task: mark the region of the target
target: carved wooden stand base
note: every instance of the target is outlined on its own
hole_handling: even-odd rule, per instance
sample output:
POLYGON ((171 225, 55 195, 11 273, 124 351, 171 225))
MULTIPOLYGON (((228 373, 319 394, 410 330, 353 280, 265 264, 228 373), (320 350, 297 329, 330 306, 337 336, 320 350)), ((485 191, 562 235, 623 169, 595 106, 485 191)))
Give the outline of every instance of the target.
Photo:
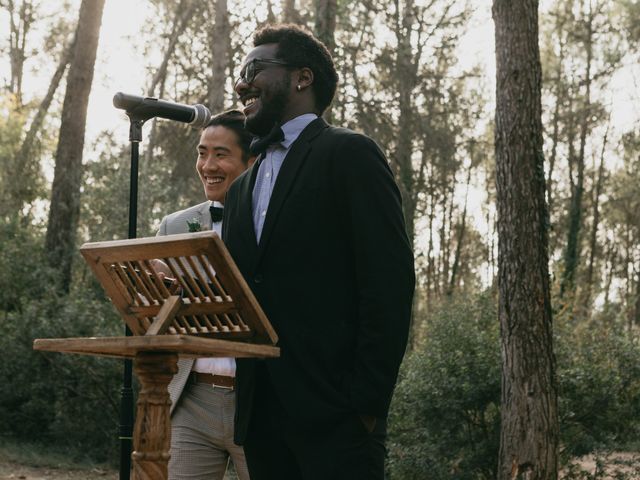
POLYGON ((177 363, 178 355, 174 353, 150 352, 141 352, 136 355, 134 363, 134 370, 140 383, 140 391, 137 403, 137 410, 134 431, 134 450, 132 455, 133 465, 133 480, 166 480, 168 476, 168 466, 170 442, 170 399, 167 389, 169 382, 177 371, 177 363))

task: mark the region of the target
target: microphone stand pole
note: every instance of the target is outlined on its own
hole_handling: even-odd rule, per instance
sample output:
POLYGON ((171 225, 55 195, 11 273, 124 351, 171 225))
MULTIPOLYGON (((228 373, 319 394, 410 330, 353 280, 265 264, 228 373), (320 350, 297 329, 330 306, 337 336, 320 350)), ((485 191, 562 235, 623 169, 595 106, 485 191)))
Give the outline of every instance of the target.
MULTIPOLYGON (((133 430, 133 400, 132 377, 132 361, 127 358, 124 362, 123 379, 121 394, 119 428, 120 452, 120 463, 119 480, 130 480, 133 430)), ((129 198, 129 213, 128 238, 133 239, 137 237, 137 207, 138 183, 139 144, 142 140, 142 125, 146 119, 140 119, 127 112, 130 119, 130 128, 129 139, 131 143, 130 193, 129 198)), ((125 336, 132 336, 130 329, 126 325, 125 330, 125 336)))

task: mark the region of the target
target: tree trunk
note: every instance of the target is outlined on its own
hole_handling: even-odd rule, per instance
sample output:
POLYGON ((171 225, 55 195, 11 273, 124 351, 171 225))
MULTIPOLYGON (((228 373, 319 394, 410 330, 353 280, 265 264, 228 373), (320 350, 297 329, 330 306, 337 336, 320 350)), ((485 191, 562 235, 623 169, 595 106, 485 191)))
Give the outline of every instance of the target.
POLYGON ((215 21, 210 29, 211 55, 212 62, 208 96, 209 107, 214 114, 223 111, 225 99, 225 81, 227 77, 227 69, 229 65, 229 59, 231 47, 230 42, 230 28, 228 16, 227 0, 215 0, 215 21))
MULTIPOLYGON (((173 56, 178 40, 187 27, 188 22, 193 16, 196 5, 195 1, 181 0, 176 8, 171 32, 167 46, 164 52, 163 59, 160 65, 156 71, 147 90, 148 96, 161 98, 163 97, 169 62, 173 56)), ((157 118, 153 117, 148 142, 146 146, 144 156, 145 160, 142 166, 143 169, 152 164, 153 154, 158 141, 158 135, 157 118)))
POLYGON ((549 167, 547 179, 547 197, 548 207, 550 215, 553 213, 553 175, 557 154, 557 148, 559 143, 560 127, 560 115, 561 105, 564 100, 565 93, 563 85, 562 68, 564 64, 565 46, 565 42, 563 38, 564 21, 559 21, 557 27, 557 32, 559 36, 559 51, 555 73, 554 85, 555 103, 552 121, 552 128, 551 141, 552 145, 549 163, 549 167))
POLYGON ((282 0, 282 13, 283 23, 292 23, 301 24, 301 18, 299 13, 296 8, 296 4, 295 0, 282 0))
POLYGON ((584 191, 585 149, 587 133, 591 124, 591 113, 590 94, 592 80, 591 75, 593 39, 592 23, 593 16, 590 10, 587 19, 587 29, 585 41, 586 56, 586 70, 584 83, 586 88, 584 109, 581 113, 580 136, 579 150, 577 160, 577 176, 575 185, 572 190, 572 194, 569 215, 569 227, 567 237, 567 245, 564 260, 564 265, 560 293, 562 297, 568 290, 573 292, 575 285, 575 279, 580 257, 580 232, 582 224, 583 197, 584 191))
POLYGON ((154 96, 156 92, 157 87, 163 83, 166 77, 169 62, 173 55, 178 41, 180 37, 185 30, 189 20, 191 20, 196 6, 196 2, 187 0, 181 0, 176 8, 172 29, 167 46, 164 52, 163 59, 160 65, 156 71, 152 79, 149 87, 147 91, 149 96, 154 96))
POLYGON ((87 109, 93 75, 101 21, 104 4, 104 0, 83 0, 81 4, 78 24, 63 106, 61 125, 55 160, 55 166, 46 238, 46 245, 51 265, 60 270, 61 289, 68 293, 71 278, 71 264, 75 248, 75 236, 79 213, 82 176, 82 159, 87 109))
POLYGON ((398 44, 396 63, 398 92, 398 109, 399 113, 397 135, 397 147, 393 153, 391 162, 395 170, 403 202, 403 206, 408 235, 412 245, 415 241, 415 233, 416 193, 414 188, 412 158, 413 109, 412 95, 416 82, 410 38, 413 24, 413 0, 406 0, 402 2, 395 1, 396 16, 396 29, 395 33, 398 44))
POLYGON ((610 306, 610 295, 612 283, 617 267, 616 258, 617 260, 617 253, 615 245, 612 241, 611 243, 610 241, 608 250, 605 259, 605 266, 608 268, 605 272, 604 301, 604 305, 605 309, 610 306))
POLYGON ((466 229, 467 206, 470 182, 471 178, 472 166, 470 165, 467 172, 466 189, 462 216, 458 230, 458 234, 456 240, 456 247, 449 285, 447 291, 447 296, 452 296, 458 280, 457 275, 460 264, 460 262, 466 229))
POLYGON ((316 13, 315 16, 315 33, 318 39, 321 40, 333 55, 335 50, 335 39, 334 37, 336 24, 337 0, 315 0, 316 13))
POLYGON ((35 19, 35 15, 32 3, 27 0, 23 0, 16 15, 17 8, 13 1, 9 0, 6 7, 8 11, 10 24, 9 41, 9 55, 11 72, 10 83, 10 92, 15 95, 17 106, 22 107, 22 84, 24 72, 24 63, 26 59, 26 41, 28 33, 35 19))
POLYGON ((499 251, 499 315, 501 328, 502 374, 501 437, 498 471, 498 480, 528 479, 556 479, 558 474, 557 455, 559 433, 555 376, 555 361, 552 344, 552 325, 548 265, 548 211, 546 206, 541 111, 541 69, 538 42, 538 2, 534 0, 493 0, 496 54, 496 119, 495 142, 499 251))
POLYGON ((639 327, 640 323, 640 270, 639 268, 637 275, 635 293, 634 317, 634 324, 639 327))
POLYGON ((590 234, 590 249, 588 266, 587 271, 587 276, 584 287, 583 300, 580 302, 583 308, 590 310, 591 299, 594 281, 594 269, 597 245, 597 235, 600 219, 600 198, 602 194, 605 172, 605 154, 609 131, 610 121, 603 137, 603 142, 596 183, 595 190, 593 194, 593 219, 592 228, 590 234))
MULTIPOLYGON (((328 49, 331 54, 335 56, 335 35, 337 4, 337 0, 315 0, 316 13, 315 16, 315 33, 318 39, 322 41, 328 49)), ((330 123, 332 122, 331 104, 324 113, 323 116, 326 121, 330 123)))

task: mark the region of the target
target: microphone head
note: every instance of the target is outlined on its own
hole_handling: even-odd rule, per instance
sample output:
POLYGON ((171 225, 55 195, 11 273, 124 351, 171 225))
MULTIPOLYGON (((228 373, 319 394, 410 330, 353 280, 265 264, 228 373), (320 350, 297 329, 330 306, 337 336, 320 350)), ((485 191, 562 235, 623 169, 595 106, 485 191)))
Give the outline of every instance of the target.
POLYGON ((193 120, 188 124, 192 127, 196 129, 201 129, 205 127, 211 118, 211 113, 209 109, 203 105, 197 104, 193 106, 195 113, 193 120))

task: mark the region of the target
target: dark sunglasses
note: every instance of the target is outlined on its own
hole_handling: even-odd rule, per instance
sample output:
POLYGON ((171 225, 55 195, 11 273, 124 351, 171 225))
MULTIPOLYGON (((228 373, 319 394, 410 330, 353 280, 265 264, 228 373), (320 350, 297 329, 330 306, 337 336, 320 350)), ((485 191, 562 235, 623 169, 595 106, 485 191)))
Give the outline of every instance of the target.
POLYGON ((292 65, 283 61, 278 60, 274 59, 258 59, 256 58, 247 63, 243 69, 241 70, 239 78, 236 80, 235 85, 237 85, 241 80, 248 84, 252 82, 257 74, 258 73, 268 67, 260 67, 261 64, 268 64, 285 66, 292 67, 292 65))

